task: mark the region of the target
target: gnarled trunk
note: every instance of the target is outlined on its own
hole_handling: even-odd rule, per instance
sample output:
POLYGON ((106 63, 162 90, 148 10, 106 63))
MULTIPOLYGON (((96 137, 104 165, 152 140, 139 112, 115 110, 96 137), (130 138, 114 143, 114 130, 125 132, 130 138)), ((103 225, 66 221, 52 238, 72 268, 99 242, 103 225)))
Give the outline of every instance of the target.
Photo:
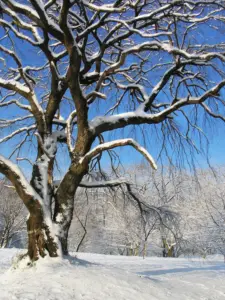
POLYGON ((59 256, 61 251, 57 236, 55 236, 50 224, 46 224, 48 223, 44 220, 43 214, 39 212, 36 212, 36 214, 31 214, 28 219, 27 221, 28 243, 28 254, 32 262, 33 261, 37 260, 40 256, 44 258, 47 254, 51 257, 55 257, 59 256))
POLYGON ((68 255, 68 234, 73 216, 74 202, 74 197, 77 189, 83 177, 88 171, 88 162, 80 163, 80 158, 84 156, 86 152, 90 149, 93 138, 90 137, 90 132, 88 131, 84 134, 82 134, 76 145, 78 149, 71 165, 57 189, 54 188, 53 174, 54 158, 56 151, 56 138, 50 134, 40 137, 38 155, 35 165, 34 163, 31 184, 32 187, 40 197, 40 201, 32 206, 28 207, 30 214, 30 216, 27 222, 28 238, 28 253, 31 260, 36 260, 40 257, 44 257, 47 253, 51 257, 55 257, 59 255, 59 251, 64 255, 68 255))

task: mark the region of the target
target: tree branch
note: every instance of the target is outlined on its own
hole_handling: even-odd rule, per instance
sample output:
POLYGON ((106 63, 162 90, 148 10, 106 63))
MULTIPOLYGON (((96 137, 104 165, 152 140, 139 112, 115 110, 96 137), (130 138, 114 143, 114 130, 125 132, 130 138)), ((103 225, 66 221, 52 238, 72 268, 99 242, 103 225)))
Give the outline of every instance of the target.
POLYGON ((150 164, 152 168, 156 170, 157 168, 156 164, 154 160, 150 154, 148 153, 146 149, 141 146, 135 141, 132 139, 119 139, 121 140, 117 140, 110 142, 104 143, 97 146, 93 149, 88 152, 85 156, 81 158, 79 162, 80 164, 85 163, 87 163, 93 158, 99 154, 106 150, 109 150, 115 148, 115 147, 126 146, 128 145, 133 147, 139 152, 147 159, 150 164))
POLYGON ((37 201, 41 206, 42 200, 40 197, 31 186, 28 182, 18 166, 7 159, 1 155, 0 156, 0 172, 6 176, 11 182, 15 188, 17 192, 23 201, 26 206, 29 210, 30 211, 32 211, 32 209, 36 204, 37 201))

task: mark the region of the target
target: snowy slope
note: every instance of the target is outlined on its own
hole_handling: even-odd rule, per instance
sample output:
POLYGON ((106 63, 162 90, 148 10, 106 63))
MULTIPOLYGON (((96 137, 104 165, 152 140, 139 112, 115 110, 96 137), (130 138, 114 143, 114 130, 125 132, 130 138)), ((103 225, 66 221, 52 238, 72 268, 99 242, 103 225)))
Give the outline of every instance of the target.
POLYGON ((172 299, 175 300, 225 300, 225 265, 221 257, 215 257, 205 260, 149 258, 144 259, 137 257, 107 256, 103 255, 78 253, 78 259, 72 258, 68 261, 62 261, 56 258, 53 263, 47 259, 43 260, 36 268, 23 270, 8 270, 11 264, 12 257, 18 252, 18 250, 0 250, 0 299, 27 300, 35 299, 46 300, 67 300, 71 299, 76 300, 164 300, 172 299))

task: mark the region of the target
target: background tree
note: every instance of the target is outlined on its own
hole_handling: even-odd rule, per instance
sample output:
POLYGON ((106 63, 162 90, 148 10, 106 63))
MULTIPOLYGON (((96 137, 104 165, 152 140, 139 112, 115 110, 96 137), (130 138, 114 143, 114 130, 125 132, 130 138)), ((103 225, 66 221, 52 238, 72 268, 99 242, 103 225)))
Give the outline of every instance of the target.
MULTIPOLYGON (((68 233, 73 215, 74 203, 74 196, 79 185, 86 186, 82 179, 90 170, 94 159, 97 165, 104 152, 122 146, 131 146, 141 153, 156 170, 156 165, 151 155, 131 137, 126 129, 123 133, 130 138, 118 139, 117 129, 145 124, 152 125, 152 131, 162 136, 162 148, 167 144, 173 149, 177 147, 178 151, 186 151, 182 139, 189 145, 196 147, 191 138, 192 131, 201 132, 197 125, 202 118, 198 108, 215 117, 223 119, 223 99, 221 95, 225 83, 224 76, 224 52, 223 33, 218 29, 224 26, 224 1, 144 1, 107 1, 102 4, 98 1, 42 0, 26 0, 22 1, 0 0, 1 16, 0 20, 1 43, 0 47, 2 68, 0 75, 1 98, 0 102, 1 114, 7 116, 1 121, 2 135, 1 144, 8 143, 8 150, 13 145, 12 151, 9 155, 2 147, 0 159, 0 171, 11 181, 30 214, 27 224, 29 234, 28 251, 31 260, 35 260, 47 253, 52 257, 68 253, 68 233), (59 186, 55 188, 54 179, 59 161, 59 143, 68 158, 59 186), (17 158, 23 167, 26 163, 32 163, 32 173, 30 182, 15 162, 17 158), (179 127, 174 120, 183 118, 187 126, 179 127), (114 130, 116 139, 106 133, 114 130), (28 149, 37 155, 28 155, 28 149), (207 35, 212 39, 209 45, 207 35)), ((107 183, 109 185, 121 184, 119 180, 107 183)), ((141 127, 146 137, 146 127, 141 127)), ((166 155, 171 159, 169 151, 166 155)))
POLYGON ((214 174, 208 171, 204 171, 198 172, 198 178, 200 187, 197 191, 197 196, 200 200, 201 206, 201 213, 199 210, 199 214, 197 218, 201 221, 199 228, 199 236, 200 234, 199 240, 203 243, 205 250, 205 255, 209 254, 214 253, 225 255, 225 238, 224 231, 225 227, 224 223, 225 219, 225 200, 224 177, 224 166, 219 168, 215 168, 214 174), (202 214, 204 214, 205 218, 201 217, 202 214))
MULTIPOLYGON (((194 172, 188 172, 182 169, 171 167, 162 169, 155 173, 145 164, 130 166, 126 171, 126 181, 130 182, 131 192, 139 201, 135 201, 126 188, 116 187, 111 190, 107 187, 99 189, 89 187, 88 189, 80 188, 76 196, 76 207, 70 233, 70 250, 74 252, 79 244, 79 251, 108 254, 135 255, 145 256, 154 255, 161 256, 200 255, 204 257, 210 254, 224 254, 224 168, 214 168, 214 172, 210 169, 199 169, 194 172), (143 211, 139 210, 138 203, 140 203, 143 211)), ((120 169, 120 176, 124 175, 120 169)))
POLYGON ((1 181, 0 184, 0 248, 4 248, 6 247, 19 245, 20 247, 24 245, 23 236, 26 229, 26 210, 23 204, 15 192, 12 188, 7 187, 5 181, 1 181))

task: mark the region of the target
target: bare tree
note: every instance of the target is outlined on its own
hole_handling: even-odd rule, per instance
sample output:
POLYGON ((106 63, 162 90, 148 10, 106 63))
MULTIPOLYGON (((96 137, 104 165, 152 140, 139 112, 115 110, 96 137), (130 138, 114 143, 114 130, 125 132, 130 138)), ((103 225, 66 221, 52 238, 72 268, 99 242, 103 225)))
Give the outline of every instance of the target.
POLYGON ((24 232, 26 228, 26 221, 25 223, 26 215, 25 208, 23 204, 16 193, 11 189, 5 186, 5 181, 1 181, 0 184, 0 248, 4 248, 19 242, 21 242, 22 237, 24 232))
MULTIPOLYGON (((141 197, 143 202, 142 207, 148 207, 149 209, 143 214, 141 214, 141 221, 140 244, 142 248, 140 252, 143 256, 146 256, 148 251, 148 243, 153 244, 158 244, 158 247, 162 248, 162 253, 167 252, 171 245, 175 250, 175 244, 177 244, 179 239, 179 224, 180 216, 175 205, 174 204, 179 202, 181 195, 181 184, 183 179, 181 176, 181 170, 171 167, 160 171, 156 173, 154 172, 145 165, 141 164, 142 165, 135 165, 135 178, 136 188, 139 195, 139 200, 141 197)), ((134 177, 134 173, 131 168, 130 173, 131 178, 134 177)))
MULTIPOLYGON (((0 120, 2 136, 0 143, 7 143, 14 146, 7 159, 5 150, 0 157, 0 171, 11 181, 30 214, 27 224, 28 236, 28 253, 32 261, 48 253, 52 257, 69 253, 67 240, 74 209, 74 196, 79 185, 85 186, 84 175, 88 173, 90 164, 93 159, 98 162, 103 152, 122 146, 131 146, 141 153, 156 170, 156 165, 151 155, 132 138, 128 138, 105 141, 107 132, 133 125, 147 124, 159 129, 164 136, 163 145, 173 131, 179 139, 183 138, 191 145, 195 147, 189 135, 192 129, 201 132, 197 125, 198 117, 197 106, 213 117, 223 119, 224 100, 219 96, 225 84, 223 67, 225 59, 223 38, 219 30, 224 24, 225 1, 196 0, 152 1, 141 0, 133 1, 117 0, 113 2, 57 0, 0 0, 1 15, 0 22, 2 35, 0 48, 2 68, 0 75, 1 98, 0 102, 1 116, 6 112, 6 117, 0 120), (68 154, 68 169, 62 178, 58 187, 54 187, 54 177, 59 157, 56 152, 61 142, 64 153, 68 154), (16 157, 22 167, 26 163, 32 163, 32 174, 30 183, 15 161, 16 157), (187 123, 185 132, 175 124, 176 115, 182 116, 187 123), (214 36, 218 37, 209 44, 206 36, 214 36), (36 157, 27 154, 35 151, 36 157)), ((108 184, 120 184, 124 181, 118 180, 108 184)))
POLYGON ((214 168, 214 174, 208 171, 204 171, 198 172, 200 187, 196 196, 198 197, 201 204, 201 209, 200 213, 204 212, 204 218, 199 218, 201 222, 199 228, 202 237, 198 240, 202 240, 205 249, 205 255, 212 253, 217 253, 221 254, 225 256, 225 237, 224 233, 225 225, 224 226, 225 218, 225 200, 224 177, 224 168, 214 168))

